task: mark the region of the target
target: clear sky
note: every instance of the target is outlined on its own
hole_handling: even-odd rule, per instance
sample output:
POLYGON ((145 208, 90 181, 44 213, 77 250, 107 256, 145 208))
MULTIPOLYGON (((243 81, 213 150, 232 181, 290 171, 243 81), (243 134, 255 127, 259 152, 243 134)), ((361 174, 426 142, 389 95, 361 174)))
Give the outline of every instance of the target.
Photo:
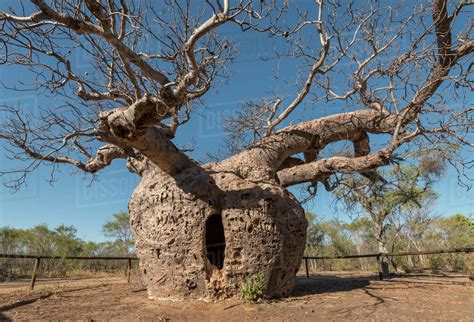
MULTIPOLYGON (((115 161, 112 165, 100 174, 97 181, 90 184, 90 177, 85 177, 80 173, 73 174, 64 167, 58 181, 51 186, 47 181, 50 171, 46 166, 30 175, 27 186, 14 194, 0 186, 0 226, 8 226, 20 228, 28 228, 37 224, 46 223, 52 228, 62 224, 75 226, 81 238, 96 241, 104 240, 101 230, 102 224, 115 212, 127 209, 127 203, 132 192, 139 181, 139 177, 128 172, 123 161, 115 161)), ((236 111, 241 103, 249 99, 257 99, 266 96, 269 91, 284 85, 286 80, 295 81, 295 68, 291 63, 281 64, 276 72, 275 62, 262 62, 258 57, 273 53, 275 44, 262 34, 241 34, 235 29, 224 28, 222 31, 239 43, 240 58, 230 68, 233 74, 227 85, 220 85, 206 96, 206 107, 195 112, 190 122, 180 128, 175 142, 180 146, 194 144, 197 150, 190 154, 200 161, 206 161, 206 152, 216 152, 223 146, 225 137, 222 120, 236 111)), ((436 210, 439 214, 448 215, 459 212, 467 214, 474 212, 474 193, 458 185, 455 171, 451 168, 435 187, 440 196, 436 210)), ((37 92, 14 92, 0 88, 0 101, 17 104, 28 109, 35 109, 40 105, 56 104, 37 92)), ((331 195, 320 189, 320 194, 307 208, 326 219, 338 216, 342 219, 347 219, 347 214, 336 214, 333 207, 331 195)), ((13 83, 32 78, 22 67, 10 67, 0 66, 0 79, 13 83)), ((0 169, 11 169, 21 166, 20 162, 6 159, 1 152, 0 169)), ((6 11, 13 2, 1 0, 0 11, 6 11)), ((87 69, 79 56, 74 63, 79 68, 87 69)), ((318 108, 306 104, 304 110, 318 108)), ((0 122, 4 116, 0 115, 0 122)))

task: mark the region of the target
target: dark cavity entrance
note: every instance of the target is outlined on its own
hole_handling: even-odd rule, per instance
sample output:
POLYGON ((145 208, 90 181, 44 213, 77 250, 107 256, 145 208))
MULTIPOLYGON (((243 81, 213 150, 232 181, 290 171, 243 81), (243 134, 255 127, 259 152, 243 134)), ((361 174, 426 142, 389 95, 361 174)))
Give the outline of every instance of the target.
POLYGON ((211 264, 215 266, 217 269, 223 269, 225 246, 225 241, 224 228, 222 220, 222 216, 219 214, 213 214, 207 219, 206 224, 206 244, 207 256, 211 264))

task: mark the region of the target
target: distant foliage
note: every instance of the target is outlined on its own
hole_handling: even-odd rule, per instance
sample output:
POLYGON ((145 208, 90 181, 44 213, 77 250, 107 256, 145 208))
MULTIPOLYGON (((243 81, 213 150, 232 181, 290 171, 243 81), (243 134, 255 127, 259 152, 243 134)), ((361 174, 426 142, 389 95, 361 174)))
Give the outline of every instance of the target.
POLYGON ((0 228, 0 253, 7 254, 23 254, 65 256, 123 256, 133 254, 133 241, 128 220, 128 214, 125 212, 120 212, 113 215, 113 219, 109 220, 103 225, 103 229, 105 236, 110 238, 110 241, 102 242, 97 242, 85 241, 77 236, 77 229, 73 226, 69 226, 61 225, 51 230, 46 224, 37 225, 29 229, 19 229, 6 226, 0 228))
MULTIPOLYGON (((474 247, 474 217, 457 214, 447 217, 432 215, 429 208, 419 208, 415 207, 405 212, 403 217, 399 217, 397 222, 392 222, 387 225, 387 230, 384 236, 389 252, 400 252, 469 247, 474 247)), ((373 253, 377 253, 377 240, 373 231, 372 219, 367 216, 361 217, 346 223, 335 220, 317 221, 315 214, 308 214, 310 219, 308 228, 307 245, 305 255, 310 256, 330 256, 373 253)), ((450 271, 465 271, 463 254, 441 254, 437 255, 407 256, 395 257, 392 262, 401 270, 411 270, 426 269, 450 271)), ((319 261, 319 270, 376 270, 375 259, 360 259, 319 261)))
MULTIPOLYGON (((77 237, 77 230, 72 226, 67 226, 61 225, 51 230, 47 225, 43 224, 29 229, 19 229, 8 227, 0 227, 0 253, 7 254, 24 254, 62 256, 117 256, 124 255, 124 249, 122 240, 115 240, 103 242, 97 242, 85 241, 77 237)), ((127 251, 126 254, 131 254, 127 251)))
POLYGON ((119 250, 122 255, 125 255, 133 251, 134 244, 133 240, 130 226, 129 221, 129 216, 127 212, 121 211, 120 212, 113 214, 113 218, 107 221, 103 226, 103 231, 105 236, 114 239, 114 243, 119 250))
MULTIPOLYGON (((112 240, 104 242, 85 241, 77 236, 77 229, 72 226, 61 225, 53 229, 49 228, 45 223, 29 229, 20 229, 8 227, 0 227, 0 254, 21 254, 55 256, 63 257, 68 256, 126 256, 134 254, 133 242, 128 224, 128 215, 125 211, 113 215, 113 219, 106 222, 103 227, 105 234, 112 240)), ((80 271, 102 271, 118 269, 127 264, 123 261, 109 262, 94 260, 41 260, 40 275, 54 276, 58 277, 80 271)), ((32 265, 31 260, 7 259, 0 259, 0 280, 5 280, 28 276, 31 272, 32 265)))

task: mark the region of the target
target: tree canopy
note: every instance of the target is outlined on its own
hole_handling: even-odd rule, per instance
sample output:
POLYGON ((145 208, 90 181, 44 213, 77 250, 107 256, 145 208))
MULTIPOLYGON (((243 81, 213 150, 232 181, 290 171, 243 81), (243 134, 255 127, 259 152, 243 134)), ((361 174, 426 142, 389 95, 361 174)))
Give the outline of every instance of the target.
POLYGON ((28 229, 22 229, 7 227, 9 226, 0 227, 0 253, 9 254, 45 255, 65 257, 66 256, 122 256, 133 254, 133 242, 128 221, 128 214, 124 211, 113 215, 113 219, 108 220, 104 225, 104 233, 112 240, 104 242, 95 242, 83 240, 77 236, 77 229, 73 226, 61 225, 53 229, 49 228, 46 224, 37 225, 28 229))
MULTIPOLYGON (((462 172, 466 163, 466 149, 472 148, 472 108, 467 100, 470 88, 470 58, 474 48, 468 21, 470 3, 463 1, 452 3, 445 0, 415 3, 376 1, 316 1, 312 3, 281 1, 224 0, 195 3, 188 0, 160 3, 153 1, 29 0, 28 5, 0 13, 2 64, 21 66, 37 80, 32 84, 13 84, 14 89, 48 93, 62 103, 43 107, 37 116, 17 106, 4 106, 3 111, 8 115, 0 131, 0 138, 8 145, 7 156, 26 161, 24 168, 4 172, 6 185, 15 189, 23 184, 28 174, 42 164, 51 164, 54 172, 60 164, 69 164, 87 173, 95 173, 107 166, 115 159, 127 159, 130 171, 141 174, 154 166, 171 176, 190 168, 199 171, 230 171, 249 180, 270 180, 286 187, 303 184, 331 186, 338 174, 366 173, 394 161, 411 158, 412 151, 426 147, 437 150, 462 172), (294 73, 295 85, 286 96, 276 89, 260 100, 249 102, 236 109, 235 115, 228 120, 231 137, 242 143, 236 150, 241 152, 217 164, 199 164, 173 143, 177 130, 204 101, 206 94, 229 75, 237 46, 221 32, 227 28, 233 32, 267 34, 268 40, 284 44, 275 54, 276 61, 293 59, 297 67, 294 73), (298 118, 296 112, 306 103, 312 106, 314 118, 284 127, 298 118), (71 57, 78 52, 95 72, 82 74, 71 57), (327 146, 347 140, 351 146, 351 153, 329 153, 327 146), (144 48, 143 43, 159 44, 144 48)), ((201 183, 195 194, 212 189, 202 175, 195 178, 201 183)))
POLYGON ((117 213, 113 214, 113 218, 107 221, 103 226, 103 231, 105 236, 110 238, 114 238, 115 242, 119 244, 118 247, 121 248, 123 253, 125 254, 129 253, 131 248, 134 246, 131 229, 130 228, 129 217, 127 212, 122 211, 117 213))

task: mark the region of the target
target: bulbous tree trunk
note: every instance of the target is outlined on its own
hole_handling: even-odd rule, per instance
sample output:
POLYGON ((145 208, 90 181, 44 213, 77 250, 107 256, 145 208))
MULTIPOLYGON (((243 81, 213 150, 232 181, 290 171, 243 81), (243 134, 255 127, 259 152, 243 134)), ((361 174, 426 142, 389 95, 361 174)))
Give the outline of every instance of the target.
POLYGON ((157 169, 145 172, 129 203, 130 218, 142 275, 147 287, 149 297, 155 299, 179 299, 186 298, 209 299, 237 296, 247 277, 263 272, 265 277, 264 296, 271 297, 288 295, 293 288, 304 250, 307 224, 303 209, 287 190, 273 183, 257 183, 243 179, 230 172, 218 171, 211 174, 207 180, 215 185, 215 190, 197 197, 189 191, 189 187, 204 182, 198 169, 190 169, 172 177, 157 169))
MULTIPOLYGON (((268 297, 276 297, 288 295, 294 287, 295 277, 300 265, 305 246, 307 223, 302 207, 285 188, 298 183, 324 181, 337 170, 352 172, 386 162, 387 149, 365 157, 353 158, 336 157, 318 160, 315 153, 304 161, 291 156, 306 151, 318 151, 321 147, 342 137, 354 140, 356 154, 363 154, 368 141, 356 131, 351 138, 347 135, 349 125, 335 126, 343 119, 354 120, 354 114, 329 117, 288 127, 281 131, 263 139, 253 147, 220 162, 200 165, 180 151, 166 138, 166 134, 159 128, 149 128, 126 140, 146 156, 142 161, 129 159, 129 166, 143 177, 129 204, 130 219, 141 270, 150 298, 161 299, 204 298, 220 298, 236 296, 248 277, 262 273, 265 278, 263 294, 268 297)), ((104 116, 104 127, 115 128, 114 132, 133 132, 133 128, 123 131, 129 125, 112 113, 104 116)), ((143 108, 134 107, 133 117, 137 119, 143 112, 143 108)), ((374 114, 362 110, 356 113, 358 118, 363 114, 374 114)), ((381 118, 379 122, 386 123, 388 118, 381 118)), ((358 123, 350 122, 356 129, 358 123)))

